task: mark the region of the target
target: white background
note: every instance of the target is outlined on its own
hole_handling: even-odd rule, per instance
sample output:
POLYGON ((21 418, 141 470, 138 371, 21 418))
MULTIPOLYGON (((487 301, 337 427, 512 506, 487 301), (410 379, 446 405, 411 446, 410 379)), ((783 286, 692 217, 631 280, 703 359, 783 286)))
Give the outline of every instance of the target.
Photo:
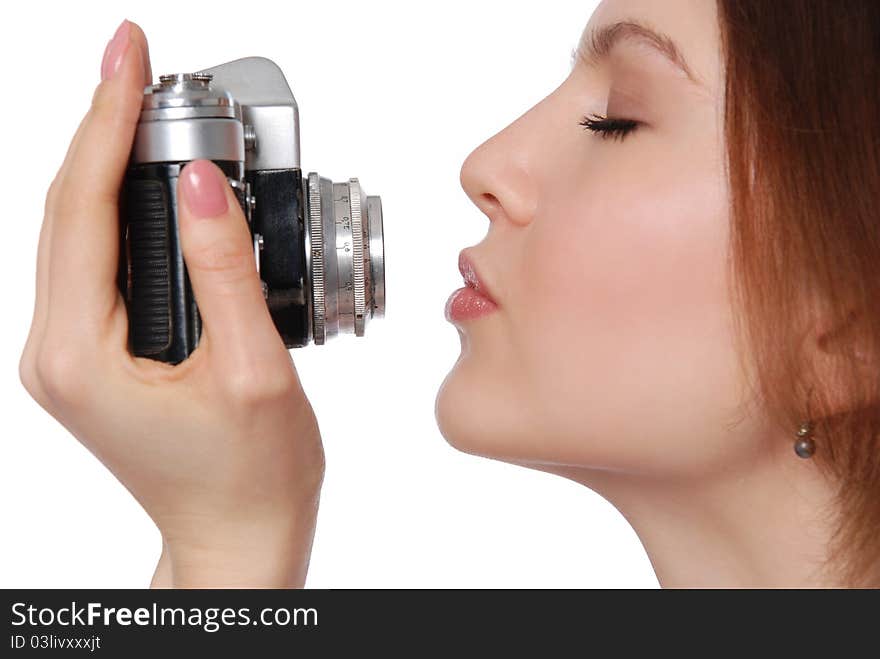
POLYGON ((366 338, 340 337, 326 346, 293 350, 294 359, 319 419, 327 457, 327 469, 308 583, 312 587, 657 587, 657 581, 638 538, 620 514, 599 495, 566 479, 460 453, 448 446, 436 428, 433 409, 436 390, 459 354, 458 333, 443 317, 444 301, 462 283, 457 270, 457 251, 482 239, 489 223, 459 188, 459 169, 468 152, 550 93, 567 75, 571 53, 596 1, 327 2, 151 2, 12 3, 0 27, 0 61, 5 62, 2 98, 4 217, 2 272, 4 306, 0 374, 4 424, 0 454, 1 587, 147 587, 160 551, 160 534, 138 504, 104 467, 26 394, 18 379, 18 362, 32 315, 36 249, 45 193, 99 79, 100 60, 107 40, 124 16, 142 25, 150 42, 154 74, 201 69, 244 56, 263 55, 280 64, 299 102, 303 169, 339 180, 357 175, 368 194, 381 194, 384 213, 387 292, 386 318, 369 324, 366 338))

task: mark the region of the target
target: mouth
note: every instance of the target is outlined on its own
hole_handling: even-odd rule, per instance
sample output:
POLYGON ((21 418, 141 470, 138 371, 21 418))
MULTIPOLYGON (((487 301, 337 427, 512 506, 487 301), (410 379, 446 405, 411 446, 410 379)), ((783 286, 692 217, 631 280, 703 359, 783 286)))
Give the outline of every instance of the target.
POLYGON ((474 319, 490 313, 499 308, 476 269, 467 249, 460 251, 458 262, 459 270, 464 280, 465 286, 454 291, 447 300, 445 308, 446 319, 452 323, 456 323, 474 319))

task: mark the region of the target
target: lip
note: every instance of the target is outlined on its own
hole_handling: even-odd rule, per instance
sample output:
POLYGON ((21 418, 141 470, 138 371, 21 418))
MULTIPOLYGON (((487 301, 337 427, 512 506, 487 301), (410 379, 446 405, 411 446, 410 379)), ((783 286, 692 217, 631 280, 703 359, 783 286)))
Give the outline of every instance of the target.
POLYGON ((445 308, 445 315, 448 321, 455 323, 473 319, 483 316, 497 309, 497 304, 479 273, 467 249, 460 251, 458 262, 459 270, 464 280, 465 286, 454 291, 447 300, 445 308))
POLYGON ((469 252, 470 248, 465 248, 459 253, 458 262, 458 267, 461 274, 466 285, 472 288, 493 303, 497 304, 476 267, 473 258, 469 252))

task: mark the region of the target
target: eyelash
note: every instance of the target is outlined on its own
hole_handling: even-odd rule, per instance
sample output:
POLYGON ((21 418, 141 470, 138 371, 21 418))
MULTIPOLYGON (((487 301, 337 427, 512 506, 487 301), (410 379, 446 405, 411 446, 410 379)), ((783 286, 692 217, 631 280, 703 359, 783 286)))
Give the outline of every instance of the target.
POLYGON ((628 119, 603 117, 596 114, 592 114, 583 118, 579 123, 584 128, 598 134, 603 139, 620 139, 621 141, 637 129, 639 125, 638 121, 628 119))

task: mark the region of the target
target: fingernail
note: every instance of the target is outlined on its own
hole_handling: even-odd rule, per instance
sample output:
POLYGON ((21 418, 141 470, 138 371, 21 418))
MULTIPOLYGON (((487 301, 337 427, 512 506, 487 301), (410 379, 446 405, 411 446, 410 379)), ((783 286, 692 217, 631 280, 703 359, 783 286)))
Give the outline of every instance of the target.
POLYGON ((181 187, 184 200, 190 212, 197 217, 213 217, 224 213, 228 207, 225 188, 225 181, 221 178, 215 165, 207 160, 196 160, 184 166, 181 176, 181 187))
POLYGON ((129 45, 130 23, 127 19, 124 19, 115 32, 113 37, 107 44, 102 61, 101 70, 102 80, 106 80, 112 77, 119 68, 128 45, 129 45))

